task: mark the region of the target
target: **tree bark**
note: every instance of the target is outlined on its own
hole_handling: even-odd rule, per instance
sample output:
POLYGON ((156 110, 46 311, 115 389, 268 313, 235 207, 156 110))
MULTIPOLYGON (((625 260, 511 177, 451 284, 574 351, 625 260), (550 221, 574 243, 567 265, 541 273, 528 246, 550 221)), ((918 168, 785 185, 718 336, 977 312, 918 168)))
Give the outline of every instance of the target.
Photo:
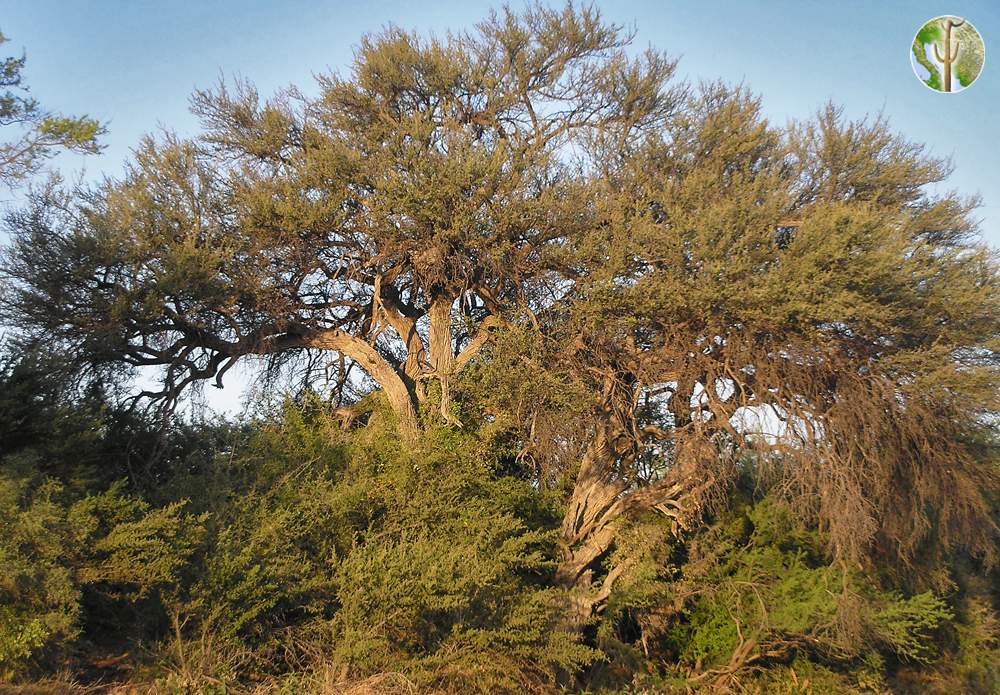
POLYGON ((612 548, 621 520, 630 514, 654 509, 673 520, 675 532, 686 526, 689 519, 700 513, 705 495, 714 483, 713 475, 687 465, 676 465, 666 477, 648 486, 628 490, 626 482, 616 477, 615 464, 618 453, 614 442, 622 433, 605 424, 598 429, 582 460, 561 527, 563 555, 556 572, 556 583, 569 591, 570 608, 569 625, 570 629, 580 629, 595 615, 601 611, 616 582, 629 568, 632 558, 626 558, 608 573, 599 584, 594 584, 596 565, 612 548))
POLYGON ((396 416, 401 437, 412 442, 418 431, 416 410, 412 395, 405 382, 395 368, 367 342, 339 330, 330 330, 317 333, 309 337, 306 341, 307 346, 335 351, 351 358, 369 374, 383 389, 396 416))
POLYGON ((453 300, 440 295, 432 301, 428 313, 430 321, 426 347, 417 329, 416 318, 408 315, 392 292, 383 292, 381 314, 405 343, 407 351, 406 361, 397 367, 390 363, 368 342, 343 331, 332 329, 289 338, 288 344, 334 351, 351 358, 381 386, 399 423, 400 432, 405 439, 412 440, 418 431, 417 412, 425 391, 420 381, 421 377, 428 375, 438 380, 441 386, 440 411, 446 422, 455 422, 451 411, 450 378, 464 367, 482 348, 488 339, 490 330, 500 323, 499 319, 486 317, 476 336, 457 358, 454 353, 452 322, 453 300))
POLYGON ((611 441, 613 434, 608 426, 600 426, 583 457, 561 526, 561 540, 563 555, 556 572, 556 583, 569 591, 570 603, 569 628, 581 629, 598 609, 599 597, 593 586, 594 572, 593 563, 609 551, 614 540, 616 515, 608 515, 624 489, 621 484, 608 479, 613 467, 614 453, 611 441))
POLYGON ((453 360, 452 369, 453 373, 459 373, 482 349, 490 339, 492 329, 504 324, 503 320, 497 316, 491 315, 485 318, 480 325, 476 334, 472 339, 453 360))
POLYGON ((402 366, 403 376, 409 387, 414 389, 418 400, 422 400, 422 387, 418 381, 427 360, 425 344, 417 328, 417 321, 419 314, 404 305, 400 298, 397 290, 391 286, 383 286, 379 282, 379 297, 383 310, 383 315, 399 336, 406 347, 407 358, 402 366))
POLYGON ((450 410, 451 404, 450 379, 454 358, 451 321, 454 300, 450 297, 440 296, 432 300, 429 312, 430 322, 428 336, 430 363, 435 377, 440 382, 440 413, 447 423, 454 420, 450 410))

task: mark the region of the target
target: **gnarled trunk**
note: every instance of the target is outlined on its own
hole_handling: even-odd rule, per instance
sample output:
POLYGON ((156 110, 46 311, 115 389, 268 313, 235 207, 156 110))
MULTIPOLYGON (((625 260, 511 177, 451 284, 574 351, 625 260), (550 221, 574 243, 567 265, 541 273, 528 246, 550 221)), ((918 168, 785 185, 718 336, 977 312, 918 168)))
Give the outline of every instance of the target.
POLYGON ((441 294, 432 298, 428 312, 429 326, 426 341, 417 328, 417 321, 421 315, 417 310, 403 303, 394 289, 377 282, 374 315, 392 327, 406 347, 406 359, 399 365, 391 363, 368 341, 337 329, 323 330, 294 336, 287 344, 336 351, 353 360, 379 384, 398 420, 403 439, 412 440, 418 430, 418 412, 427 395, 423 380, 430 378, 438 380, 441 387, 440 412, 445 421, 452 423, 450 379, 467 365, 488 341, 491 330, 502 321, 497 317, 489 316, 483 321, 475 335, 456 357, 452 324, 452 311, 456 298, 441 294))
POLYGON ((557 584, 569 591, 570 611, 567 620, 569 629, 580 629, 593 617, 601 612, 618 579, 629 570, 634 559, 626 558, 596 582, 595 572, 599 563, 612 549, 620 523, 627 515, 653 509, 674 520, 677 529, 685 527, 688 520, 700 513, 706 494, 715 482, 714 476, 691 465, 675 465, 665 477, 647 486, 629 489, 626 482, 617 477, 615 441, 622 435, 612 427, 606 425, 599 427, 582 460, 561 527, 562 557, 556 572, 557 584))
POLYGON ((561 525, 562 557, 556 572, 556 584, 568 590, 570 604, 567 621, 569 629, 581 629, 599 609, 608 594, 603 594, 603 587, 594 587, 594 564, 609 551, 614 541, 617 516, 616 508, 625 489, 620 482, 611 480, 615 455, 612 442, 614 434, 609 426, 600 426, 584 455, 561 525))
POLYGON ((440 296, 433 299, 429 312, 430 321, 428 335, 430 362, 434 377, 440 382, 440 412, 446 422, 451 422, 453 418, 450 411, 451 403, 450 380, 454 359, 454 351, 452 339, 451 315, 454 301, 451 297, 440 296))

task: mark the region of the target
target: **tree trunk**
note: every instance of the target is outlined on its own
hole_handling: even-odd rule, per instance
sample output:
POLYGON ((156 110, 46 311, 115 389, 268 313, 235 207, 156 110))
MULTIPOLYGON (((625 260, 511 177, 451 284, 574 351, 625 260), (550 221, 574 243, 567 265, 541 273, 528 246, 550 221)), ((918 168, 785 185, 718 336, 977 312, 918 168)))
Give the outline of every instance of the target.
POLYGON ((569 591, 571 604, 569 620, 572 627, 579 629, 591 618, 602 599, 593 585, 594 573, 593 563, 608 552, 614 539, 617 501, 624 489, 620 483, 609 479, 613 469, 614 453, 611 442, 612 434, 607 426, 602 426, 597 431, 583 458, 567 507, 561 527, 561 537, 563 556, 557 568, 556 583, 569 591))
POLYGON ((440 413, 447 423, 454 420, 450 410, 451 404, 450 379, 454 358, 453 340, 451 323, 452 315, 453 299, 449 297, 438 296, 432 300, 429 312, 430 322, 428 336, 430 362, 435 377, 439 381, 441 393, 440 400, 440 413))
POLYGON ((369 374, 382 388, 398 421, 400 432, 404 439, 412 440, 418 432, 417 412, 426 392, 419 379, 428 375, 423 365, 425 359, 431 370, 429 375, 438 380, 441 386, 440 412, 446 422, 454 423, 455 419, 451 413, 450 377, 461 370, 485 345, 493 328, 503 322, 496 317, 486 317, 476 336, 457 358, 454 353, 453 336, 451 323, 454 299, 438 295, 433 299, 428 313, 430 321, 426 349, 417 329, 416 317, 405 312, 394 292, 380 292, 383 309, 381 313, 405 343, 407 351, 406 361, 398 367, 390 363, 368 342, 340 330, 324 330, 293 336, 288 341, 288 346, 316 348, 334 351, 350 358, 369 374))
POLYGON ((415 438, 418 430, 415 404, 411 393, 400 375, 393 366, 365 341, 338 330, 322 331, 311 337, 308 342, 309 346, 338 352, 351 358, 369 374, 382 388, 397 419, 401 436, 406 440, 411 441, 415 438))
POLYGON ((406 359, 402 366, 402 376, 408 387, 414 391, 417 401, 423 400, 423 385, 418 381, 427 360, 425 346, 417 327, 418 313, 407 309, 403 304, 396 289, 390 285, 384 286, 378 282, 378 298, 383 309, 382 314, 396 332, 406 348, 406 359))
POLYGON ((700 467, 678 462, 664 478, 644 487, 628 490, 627 483, 617 477, 615 465, 618 454, 614 443, 621 432, 605 424, 598 429, 583 458, 561 527, 562 557, 556 572, 557 584, 569 591, 570 609, 568 628, 580 630, 591 618, 602 610, 617 581, 631 566, 633 558, 625 558, 596 585, 595 580, 596 565, 611 550, 621 521, 626 515, 654 509, 673 520, 675 532, 687 526, 689 520, 700 513, 706 495, 715 483, 715 476, 700 467))

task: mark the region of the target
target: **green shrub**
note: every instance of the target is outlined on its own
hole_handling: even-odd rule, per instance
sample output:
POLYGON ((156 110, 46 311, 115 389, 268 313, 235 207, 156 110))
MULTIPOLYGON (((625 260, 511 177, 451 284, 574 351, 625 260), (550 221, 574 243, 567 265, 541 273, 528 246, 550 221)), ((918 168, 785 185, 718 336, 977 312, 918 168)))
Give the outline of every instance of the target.
POLYGON ((317 661, 337 664, 354 678, 364 678, 385 671, 400 672, 417 684, 467 692, 517 692, 554 683, 560 673, 572 673, 596 654, 577 643, 577 637, 559 629, 560 597, 549 585, 554 567, 556 509, 551 498, 524 481, 501 474, 495 451, 475 437, 445 429, 429 431, 411 452, 402 452, 392 434, 375 423, 355 432, 343 432, 332 414, 311 401, 302 408, 286 407, 276 420, 259 426, 244 450, 219 464, 230 470, 221 477, 242 491, 211 520, 212 535, 202 576, 192 592, 190 634, 207 629, 232 650, 253 650, 245 667, 277 673, 317 661))
MULTIPOLYGON (((872 567, 864 568, 828 561, 821 533, 797 521, 783 505, 768 498, 751 504, 736 496, 732 507, 711 526, 682 544, 662 539, 659 561, 650 550, 631 581, 624 582, 613 594, 599 632, 612 661, 636 663, 618 674, 620 680, 644 673, 679 676, 678 684, 731 688, 764 668, 774 668, 761 676, 761 692, 774 692, 778 672, 793 680, 810 670, 814 685, 830 680, 827 692, 861 692, 855 688, 883 688, 897 664, 934 662, 944 630, 955 624, 955 616, 944 598, 928 591, 908 596, 882 584, 872 567), (651 662, 628 644, 640 641, 651 662), (797 660, 798 670, 783 667, 793 659, 797 660), (663 557, 682 560, 670 565, 663 557)), ((658 521, 646 520, 631 532, 655 539, 658 521)))
POLYGON ((67 517, 67 508, 60 498, 64 488, 50 479, 32 487, 26 479, 13 477, 0 473, 0 569, 0 649, 0 681, 15 675, 39 656, 65 648, 78 635, 81 593, 73 571, 71 554, 75 552, 72 528, 67 517))
POLYGON ((153 595, 177 595, 182 571, 201 540, 205 518, 183 513, 184 502, 177 502, 160 509, 123 493, 123 485, 75 500, 57 480, 16 473, 36 468, 30 455, 5 458, 0 474, 0 575, 0 673, 8 679, 45 662, 56 663, 65 657, 86 625, 85 605, 100 611, 121 600, 136 601, 153 595))
MULTIPOLYGON (((140 654, 159 644, 152 659, 130 663, 155 692, 365 692, 365 688, 467 693, 557 692, 568 689, 629 693, 724 689, 745 693, 1000 692, 1000 624, 984 573, 964 560, 939 569, 941 591, 903 591, 876 567, 829 561, 824 536, 770 497, 758 499, 738 489, 706 528, 681 539, 654 513, 622 523, 603 571, 628 563, 598 620, 581 633, 565 629, 565 597, 554 585, 560 503, 515 462, 510 442, 491 428, 478 432, 431 428, 405 450, 391 431, 377 396, 364 404, 372 416, 367 425, 346 431, 330 407, 311 396, 250 427, 223 450, 215 425, 166 433, 170 457, 159 487, 58 480, 52 473, 73 470, 58 448, 27 442, 0 461, 0 677, 9 680, 43 673, 103 649, 140 654)), ((101 434, 77 439, 78 446, 109 452, 101 434)))

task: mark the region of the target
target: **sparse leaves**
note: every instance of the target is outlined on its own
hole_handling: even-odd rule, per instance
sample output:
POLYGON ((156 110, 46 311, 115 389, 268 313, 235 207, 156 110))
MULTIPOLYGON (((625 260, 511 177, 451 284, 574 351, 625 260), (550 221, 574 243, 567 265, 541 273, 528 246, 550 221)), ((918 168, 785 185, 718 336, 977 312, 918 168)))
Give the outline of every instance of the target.
MULTIPOLYGON (((103 148, 99 140, 107 131, 99 121, 86 116, 70 117, 44 111, 36 100, 30 97, 21 72, 27 62, 23 53, 20 58, 8 57, 0 60, 0 89, 5 90, 0 93, 0 150, 0 183, 12 188, 40 171, 46 161, 60 150, 67 150, 89 154, 98 154, 103 148)), ((0 32, 0 46, 9 40, 0 32)))

